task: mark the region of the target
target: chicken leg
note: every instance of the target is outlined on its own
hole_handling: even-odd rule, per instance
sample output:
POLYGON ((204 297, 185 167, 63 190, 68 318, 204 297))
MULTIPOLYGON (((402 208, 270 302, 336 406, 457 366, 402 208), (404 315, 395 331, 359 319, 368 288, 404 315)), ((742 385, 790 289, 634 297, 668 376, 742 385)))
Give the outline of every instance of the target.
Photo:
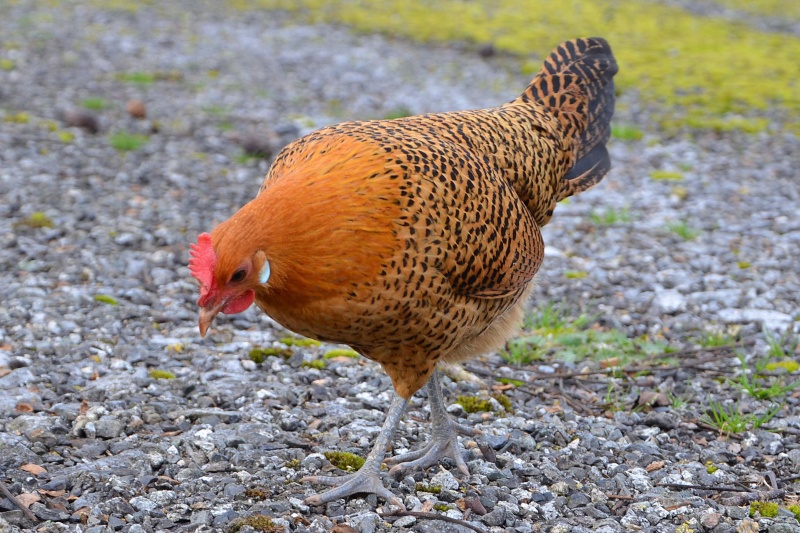
POLYGON ((463 457, 463 449, 458 441, 458 434, 472 436, 480 434, 480 430, 463 425, 451 420, 447 413, 443 398, 440 379, 439 370, 435 369, 427 385, 429 399, 431 411, 432 435, 430 442, 422 449, 386 459, 386 464, 394 464, 389 473, 391 475, 399 475, 410 469, 418 468, 425 468, 437 464, 444 457, 449 456, 454 460, 460 472, 469 476, 469 471, 463 457))
POLYGON ((355 473, 344 476, 308 476, 302 480, 333 486, 331 490, 305 498, 305 503, 311 505, 321 505, 337 499, 360 493, 373 493, 394 505, 405 508, 401 501, 389 490, 382 483, 380 474, 386 451, 390 442, 408 404, 409 400, 395 394, 382 428, 371 451, 367 457, 363 466, 355 473))

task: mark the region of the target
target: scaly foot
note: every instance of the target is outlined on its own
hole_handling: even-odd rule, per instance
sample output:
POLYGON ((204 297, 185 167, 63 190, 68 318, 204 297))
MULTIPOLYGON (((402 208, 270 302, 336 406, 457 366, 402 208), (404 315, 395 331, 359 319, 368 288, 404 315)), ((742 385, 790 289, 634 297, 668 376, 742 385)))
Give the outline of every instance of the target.
POLYGON ((465 475, 469 475, 469 471, 463 457, 463 449, 458 440, 458 435, 474 436, 481 434, 480 430, 463 425, 451 420, 446 410, 442 396, 439 374, 436 369, 427 386, 431 409, 432 437, 429 443, 422 449, 386 459, 385 463, 396 465, 389 470, 389 475, 398 475, 415 468, 425 468, 437 464, 443 457, 449 457, 454 460, 460 472, 465 475))
POLYGON ((383 484, 380 477, 380 465, 370 464, 365 463, 359 471, 353 474, 339 477, 327 476, 311 476, 305 477, 301 480, 333 486, 333 488, 323 493, 311 496, 305 499, 305 503, 311 505, 321 505, 337 499, 346 497, 361 493, 373 493, 384 499, 389 503, 405 509, 403 504, 396 495, 386 488, 383 484))
POLYGON ((390 504, 405 508, 401 501, 383 485, 380 477, 382 464, 388 445, 408 403, 407 399, 396 396, 392 403, 383 426, 370 453, 366 459, 364 465, 355 473, 339 477, 321 476, 309 476, 302 479, 302 481, 309 481, 335 487, 323 493, 311 496, 305 499, 305 503, 311 505, 321 505, 337 499, 360 493, 373 493, 389 502, 390 504))

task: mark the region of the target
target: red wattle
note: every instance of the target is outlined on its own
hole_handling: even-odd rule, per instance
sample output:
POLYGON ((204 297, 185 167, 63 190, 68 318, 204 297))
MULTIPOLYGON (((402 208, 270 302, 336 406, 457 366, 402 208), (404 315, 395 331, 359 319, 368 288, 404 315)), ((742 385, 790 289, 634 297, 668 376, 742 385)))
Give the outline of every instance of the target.
POLYGON ((254 290, 247 290, 229 301, 222 309, 221 312, 225 314, 236 314, 245 311, 254 301, 254 290))

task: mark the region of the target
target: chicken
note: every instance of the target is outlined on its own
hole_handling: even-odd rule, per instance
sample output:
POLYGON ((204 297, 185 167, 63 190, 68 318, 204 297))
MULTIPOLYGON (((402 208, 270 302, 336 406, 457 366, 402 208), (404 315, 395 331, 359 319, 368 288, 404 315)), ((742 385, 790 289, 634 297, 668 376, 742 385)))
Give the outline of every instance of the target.
POLYGON ((424 449, 385 460, 394 464, 390 475, 434 464, 449 455, 462 473, 468 474, 457 435, 476 435, 478 431, 450 420, 442 396, 437 361, 458 362, 499 348, 517 331, 545 249, 540 230, 550 220, 557 202, 599 183, 611 166, 606 147, 614 105, 613 77, 618 69, 608 43, 599 37, 567 41, 556 48, 523 94, 507 104, 488 109, 423 115, 399 119, 344 123, 315 131, 285 147, 274 161, 256 197, 192 246, 190 270, 200 284, 199 332, 204 336, 217 313, 233 314, 246 310, 253 302, 275 321, 296 333, 323 341, 346 344, 383 367, 390 377, 396 392, 382 429, 362 469, 348 476, 306 478, 334 488, 305 500, 316 505, 358 493, 373 493, 401 507, 399 499, 381 483, 380 474, 386 451, 411 396, 427 382, 433 437, 424 449))

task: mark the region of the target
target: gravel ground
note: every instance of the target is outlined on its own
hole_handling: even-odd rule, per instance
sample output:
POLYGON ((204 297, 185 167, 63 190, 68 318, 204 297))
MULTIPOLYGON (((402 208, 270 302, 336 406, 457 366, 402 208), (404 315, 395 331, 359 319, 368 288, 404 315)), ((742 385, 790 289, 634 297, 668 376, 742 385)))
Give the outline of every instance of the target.
MULTIPOLYGON (((450 517, 455 523, 390 513, 373 495, 311 508, 301 502, 318 488, 298 481, 305 475, 337 471, 321 452, 339 449, 365 455, 390 403, 391 382, 374 363, 343 357, 328 360, 323 370, 306 365, 328 351, 330 346, 286 346, 287 333, 255 310, 218 320, 210 338, 201 342, 196 329, 196 286, 187 270, 188 244, 254 196, 269 161, 241 156, 245 147, 272 153, 302 133, 347 118, 380 118, 405 109, 414 113, 490 106, 513 98, 526 85, 510 57, 483 58, 467 48, 430 48, 325 26, 298 25, 278 13, 225 11, 180 1, 127 13, 102 11, 75 0, 66 7, 35 7, 34 2, 0 4, 0 391, 0 480, 37 518, 36 524, 8 498, 0 499, 0 531, 211 531, 234 527, 243 516, 265 515, 289 531, 394 531, 528 531, 800 532, 798 520, 783 507, 797 498, 800 457, 798 393, 787 390, 776 416, 760 428, 724 436, 704 422, 708 398, 736 403, 746 413, 765 414, 770 404, 749 398, 727 380, 741 365, 730 349, 698 349, 693 340, 715 331, 736 332, 744 342, 739 354, 754 363, 768 350, 762 331, 797 332, 800 318, 800 186, 800 139, 777 132, 645 136, 639 140, 610 142, 615 169, 599 187, 561 206, 545 232, 547 255, 533 304, 556 302, 572 312, 592 315, 593 327, 669 341, 681 363, 646 373, 622 372, 610 376, 595 362, 565 362, 558 357, 518 369, 492 354, 468 366, 484 380, 444 379, 451 413, 481 428, 485 435, 467 442, 470 477, 458 480, 452 463, 388 483, 410 510, 450 517), (491 375, 528 380, 528 385, 507 391, 514 412, 466 413, 454 400, 459 395, 487 395, 497 384, 491 375), (142 148, 125 152, 112 148, 109 136, 120 131, 149 136, 142 148), (782 503, 777 517, 748 516, 748 503, 757 496, 782 503), (257 346, 279 350, 258 365, 248 355, 257 346), (650 178, 657 171, 680 172, 681 182, 650 178), (104 109, 80 111, 88 98, 103 98, 104 109), (697 235, 686 239, 666 227, 679 223, 697 235), (171 372, 175 379, 157 378, 152 370, 171 372), (709 489, 668 487, 682 483, 709 489)), ((395 441, 395 453, 418 447, 427 437, 427 408, 422 393, 416 396, 395 441)), ((647 116, 630 94, 621 96, 619 122, 647 129, 647 116)))

